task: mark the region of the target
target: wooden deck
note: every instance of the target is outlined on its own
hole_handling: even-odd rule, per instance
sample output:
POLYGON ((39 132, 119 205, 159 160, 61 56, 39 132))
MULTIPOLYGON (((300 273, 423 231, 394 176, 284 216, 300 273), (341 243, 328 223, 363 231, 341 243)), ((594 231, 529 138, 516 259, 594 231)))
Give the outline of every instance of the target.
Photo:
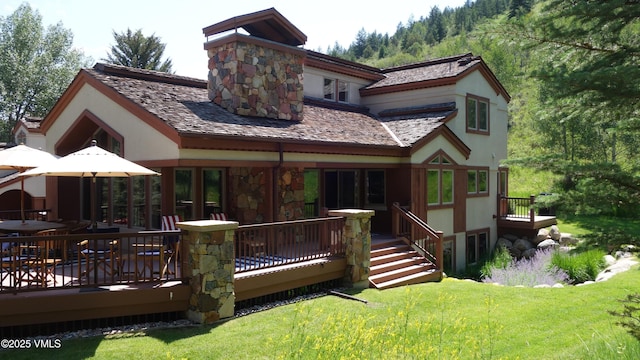
POLYGON ((146 283, 121 285, 103 286, 95 288, 77 288, 0 294, 0 327, 34 324, 41 324, 70 321, 96 319, 136 315, 161 313, 187 310, 191 287, 176 281, 159 284, 146 283))

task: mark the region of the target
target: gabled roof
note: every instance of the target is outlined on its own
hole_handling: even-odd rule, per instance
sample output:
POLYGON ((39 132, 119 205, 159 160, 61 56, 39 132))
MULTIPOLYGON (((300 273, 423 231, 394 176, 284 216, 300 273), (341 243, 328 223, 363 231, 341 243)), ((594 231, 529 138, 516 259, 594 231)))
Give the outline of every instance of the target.
POLYGON ((484 62, 480 56, 474 56, 470 53, 465 54, 390 68, 381 70, 386 77, 360 90, 360 95, 365 96, 418 89, 439 86, 452 85, 468 74, 477 69, 480 71, 497 93, 502 95, 508 101, 511 99, 508 93, 500 83, 492 72, 484 62))
POLYGON ((40 133, 41 131, 40 126, 43 119, 44 118, 27 116, 17 121, 12 130, 12 134, 16 133, 20 127, 24 127, 28 132, 33 133, 40 133))
MULTIPOLYGON (((253 140, 276 143, 290 143, 312 145, 348 145, 400 151, 425 144, 419 140, 445 133, 452 143, 461 142, 444 124, 458 112, 454 103, 440 104, 424 107, 388 110, 381 118, 370 114, 367 108, 325 101, 321 99, 305 98, 304 118, 301 122, 235 115, 209 100, 206 81, 147 70, 133 69, 117 65, 97 64, 93 68, 82 70, 43 122, 43 132, 49 127, 84 84, 88 84, 164 134, 178 144, 182 144, 181 138, 214 138, 222 140, 253 140)), ((455 146, 465 148, 464 144, 455 146)))
POLYGON ((398 146, 378 120, 372 116, 355 109, 342 109, 323 107, 321 103, 310 101, 305 104, 304 118, 302 122, 243 116, 236 115, 211 102, 206 89, 206 82, 193 79, 188 85, 183 77, 173 82, 173 75, 163 74, 155 78, 147 76, 141 78, 136 71, 131 78, 122 72, 122 67, 100 64, 92 69, 83 70, 90 76, 156 117, 183 135, 223 136, 285 141, 315 141, 327 143, 343 143, 380 146, 398 146))
POLYGON ((204 28, 203 33, 207 37, 231 30, 242 28, 253 36, 285 44, 295 46, 306 44, 307 36, 303 33, 274 8, 264 10, 231 18, 204 28))

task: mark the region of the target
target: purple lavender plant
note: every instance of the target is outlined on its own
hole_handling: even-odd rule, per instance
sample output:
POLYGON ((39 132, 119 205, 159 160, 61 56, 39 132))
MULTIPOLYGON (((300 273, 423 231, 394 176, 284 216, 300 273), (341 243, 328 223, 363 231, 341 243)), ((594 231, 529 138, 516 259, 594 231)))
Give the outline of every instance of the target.
POLYGON ((491 276, 483 278, 482 282, 489 283, 498 283, 507 286, 518 286, 516 285, 531 287, 538 285, 547 285, 551 286, 557 283, 566 283, 569 278, 565 272, 550 264, 553 250, 539 250, 533 258, 518 260, 514 259, 505 269, 495 268, 491 270, 491 276))

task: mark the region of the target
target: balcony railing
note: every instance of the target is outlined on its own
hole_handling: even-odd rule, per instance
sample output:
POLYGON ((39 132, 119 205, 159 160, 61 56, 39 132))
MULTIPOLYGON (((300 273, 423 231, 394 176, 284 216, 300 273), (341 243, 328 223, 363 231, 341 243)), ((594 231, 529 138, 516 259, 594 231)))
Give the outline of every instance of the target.
POLYGON ((531 196, 528 198, 521 198, 500 196, 499 199, 499 218, 512 218, 527 219, 531 222, 535 222, 535 196, 531 196))

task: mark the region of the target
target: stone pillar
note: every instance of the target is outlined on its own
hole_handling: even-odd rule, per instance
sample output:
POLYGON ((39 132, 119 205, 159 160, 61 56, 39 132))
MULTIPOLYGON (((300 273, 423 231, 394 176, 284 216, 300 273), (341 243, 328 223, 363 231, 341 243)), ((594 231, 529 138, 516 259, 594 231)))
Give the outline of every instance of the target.
POLYGON ((349 209, 345 210, 332 210, 328 212, 328 216, 340 216, 345 218, 345 227, 343 233, 343 240, 346 250, 347 268, 345 276, 345 280, 349 286, 356 288, 369 288, 369 283, 368 279, 370 270, 371 246, 371 218, 376 213, 372 210, 362 210, 349 209))
POLYGON ((234 313, 235 296, 234 291, 235 256, 234 251, 234 237, 235 231, 238 227, 238 222, 227 221, 203 220, 197 221, 178 222, 177 226, 184 232, 183 236, 186 246, 182 248, 188 253, 181 255, 187 257, 187 263, 183 271, 184 275, 189 278, 192 291, 187 316, 191 321, 206 324, 214 322, 222 318, 232 317, 234 313))

